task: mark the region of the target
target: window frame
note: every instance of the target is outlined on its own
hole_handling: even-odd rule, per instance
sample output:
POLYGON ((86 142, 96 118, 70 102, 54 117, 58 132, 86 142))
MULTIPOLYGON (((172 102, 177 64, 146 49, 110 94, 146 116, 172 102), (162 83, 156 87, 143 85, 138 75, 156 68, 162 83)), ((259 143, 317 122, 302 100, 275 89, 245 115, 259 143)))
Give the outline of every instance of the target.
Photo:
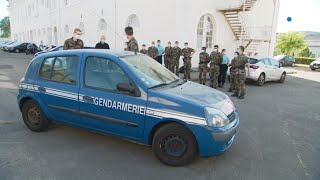
POLYGON ((87 56, 84 60, 84 65, 83 74, 82 78, 83 88, 91 89, 92 90, 96 90, 100 91, 105 92, 116 94, 129 96, 136 97, 141 97, 140 89, 128 74, 117 62, 112 60, 112 59, 100 56, 96 56, 90 55, 92 56, 87 56), (139 93, 135 93, 135 94, 127 92, 125 92, 117 90, 111 90, 103 88, 95 87, 87 85, 86 84, 86 72, 87 60, 90 58, 98 58, 110 61, 117 65, 125 74, 127 77, 129 81, 129 83, 131 83, 134 88, 135 86, 136 91, 139 91, 139 93), (140 96, 135 95, 137 94, 140 94, 140 96))
POLYGON ((47 81, 52 82, 68 85, 78 86, 79 84, 79 80, 78 76, 79 72, 80 58, 78 55, 68 55, 64 56, 50 56, 46 57, 42 60, 41 65, 39 69, 38 74, 39 79, 47 81), (78 58, 78 62, 76 75, 76 79, 75 83, 69 83, 65 82, 57 81, 51 79, 56 60, 59 57, 76 57, 78 58), (42 69, 44 65, 46 60, 50 58, 54 58, 53 63, 51 70, 51 72, 50 79, 45 78, 41 76, 40 75, 42 69))

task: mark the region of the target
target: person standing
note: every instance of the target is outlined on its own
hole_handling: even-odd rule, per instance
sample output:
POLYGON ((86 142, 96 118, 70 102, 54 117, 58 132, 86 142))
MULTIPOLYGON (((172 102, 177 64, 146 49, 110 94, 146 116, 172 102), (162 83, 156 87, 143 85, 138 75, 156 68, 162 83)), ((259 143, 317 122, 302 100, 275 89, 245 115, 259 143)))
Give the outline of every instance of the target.
POLYGON ((226 49, 223 49, 222 51, 222 55, 223 59, 221 64, 220 66, 220 70, 218 82, 218 87, 219 87, 223 88, 225 83, 226 74, 228 69, 228 65, 230 62, 230 60, 226 53, 226 49))
MULTIPOLYGON (((236 97, 238 97, 238 99, 244 99, 245 93, 245 83, 244 83, 246 79, 246 66, 250 66, 248 64, 248 59, 244 54, 244 46, 240 46, 239 48, 240 54, 235 60, 235 93, 231 96, 236 97)), ((250 73, 249 71, 248 73, 250 73)))
POLYGON ((168 45, 165 49, 164 62, 166 68, 169 69, 170 69, 172 62, 172 50, 171 43, 169 40, 168 45))
POLYGON ((176 41, 174 46, 171 51, 172 59, 172 63, 170 69, 170 71, 174 73, 178 76, 179 76, 179 63, 181 55, 181 48, 179 47, 179 43, 180 42, 176 41))
POLYGON ((215 90, 218 86, 218 81, 220 70, 220 65, 222 61, 222 55, 219 51, 218 48, 220 47, 217 45, 214 46, 214 50, 210 55, 210 74, 210 87, 215 88, 215 90))
POLYGON ((96 44, 95 49, 110 49, 109 45, 110 44, 106 43, 106 38, 103 34, 100 39, 100 42, 96 44))
POLYGON ((229 63, 230 69, 230 86, 228 92, 233 92, 235 89, 235 61, 236 63, 235 59, 239 56, 239 54, 238 50, 237 50, 234 55, 234 58, 232 59, 230 65, 229 63))
POLYGON ((158 55, 157 60, 161 65, 163 61, 162 58, 163 60, 164 49, 162 45, 161 46, 161 41, 159 40, 157 40, 157 47, 156 45, 157 51, 157 57, 158 55))
POLYGON ((186 80, 189 79, 189 80, 191 79, 190 75, 191 69, 191 64, 192 66, 191 62, 192 56, 195 52, 195 50, 191 48, 188 47, 188 43, 187 42, 183 45, 186 46, 182 49, 182 53, 184 64, 184 78, 182 79, 186 80))
POLYGON ((145 54, 149 53, 148 52, 146 48, 146 45, 144 43, 142 46, 142 50, 141 48, 140 53, 145 54))
POLYGON ((84 44, 82 40, 80 38, 82 34, 81 30, 79 28, 75 28, 74 30, 73 37, 69 39, 66 40, 64 44, 63 50, 81 49, 85 48, 84 47, 84 44))
POLYGON ((157 61, 158 59, 158 50, 155 46, 155 42, 153 40, 152 43, 151 47, 148 48, 148 54, 149 56, 157 61))
POLYGON ((199 78, 200 84, 206 85, 204 84, 206 84, 207 72, 208 68, 208 64, 210 61, 210 57, 208 53, 206 51, 206 47, 204 47, 203 46, 202 51, 199 56, 199 78))
POLYGON ((127 46, 127 50, 130 51, 131 51, 136 53, 140 51, 139 50, 138 42, 133 35, 134 35, 133 28, 131 27, 126 27, 125 30, 126 36, 129 41, 127 46))

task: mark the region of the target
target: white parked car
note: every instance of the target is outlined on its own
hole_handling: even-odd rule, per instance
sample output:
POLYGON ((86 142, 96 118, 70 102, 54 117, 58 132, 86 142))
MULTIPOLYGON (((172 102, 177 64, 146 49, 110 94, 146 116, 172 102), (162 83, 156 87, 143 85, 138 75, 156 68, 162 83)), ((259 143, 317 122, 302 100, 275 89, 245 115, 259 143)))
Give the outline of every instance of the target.
POLYGON ((320 69, 320 58, 319 58, 314 61, 310 63, 310 69, 314 71, 317 69, 320 69))
MULTIPOLYGON (((286 71, 281 67, 280 66, 278 62, 272 58, 266 57, 249 57, 249 62, 250 66, 249 71, 247 67, 246 69, 247 73, 247 80, 251 80, 256 82, 258 86, 262 86, 265 82, 272 81, 277 81, 281 83, 284 83, 286 78, 286 71), (248 71, 250 72, 248 76, 248 71)), ((228 78, 230 75, 230 67, 227 74, 228 78)))

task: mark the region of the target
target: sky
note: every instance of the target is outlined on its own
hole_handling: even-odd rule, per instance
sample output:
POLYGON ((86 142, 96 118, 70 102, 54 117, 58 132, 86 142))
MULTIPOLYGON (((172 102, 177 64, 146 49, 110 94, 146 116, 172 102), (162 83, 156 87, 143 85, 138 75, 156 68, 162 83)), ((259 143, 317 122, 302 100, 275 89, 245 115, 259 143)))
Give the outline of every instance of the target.
MULTIPOLYGON (((278 27, 277 32, 297 31, 316 31, 320 32, 320 22, 318 18, 319 16, 320 0, 280 0, 281 4, 280 5, 280 12, 278 22, 278 27), (287 18, 291 16, 292 21, 288 23, 287 18)), ((0 0, 0 19, 7 15, 8 15, 7 4, 7 0, 0 0)), ((263 0, 261 1, 267 1, 263 0)))

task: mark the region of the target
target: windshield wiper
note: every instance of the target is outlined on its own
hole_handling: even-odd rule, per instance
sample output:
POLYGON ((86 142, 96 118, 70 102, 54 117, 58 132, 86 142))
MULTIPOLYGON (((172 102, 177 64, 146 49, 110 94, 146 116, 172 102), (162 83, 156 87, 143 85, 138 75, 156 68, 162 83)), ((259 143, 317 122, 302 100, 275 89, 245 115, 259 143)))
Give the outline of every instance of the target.
POLYGON ((150 89, 152 89, 165 86, 170 85, 167 83, 163 83, 156 85, 149 88, 150 89))

